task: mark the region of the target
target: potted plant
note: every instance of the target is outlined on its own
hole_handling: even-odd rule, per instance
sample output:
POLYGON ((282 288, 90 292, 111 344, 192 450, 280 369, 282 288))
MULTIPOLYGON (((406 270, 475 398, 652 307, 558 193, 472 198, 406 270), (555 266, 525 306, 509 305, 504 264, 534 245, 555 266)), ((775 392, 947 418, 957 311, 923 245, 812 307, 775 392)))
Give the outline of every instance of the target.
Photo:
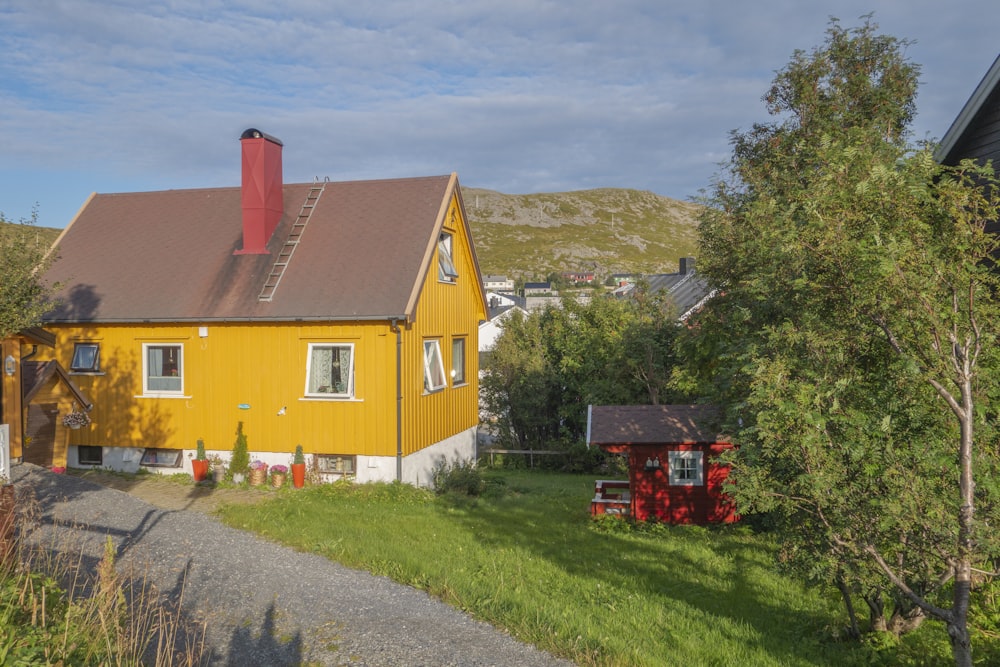
POLYGON ((84 426, 88 426, 91 422, 89 415, 85 412, 75 410, 63 416, 62 421, 63 425, 71 429, 78 429, 84 426))
POLYGON ((281 488, 286 481, 288 470, 287 466, 279 464, 277 465, 271 466, 270 470, 271 486, 274 488, 281 488))
POLYGON ((204 441, 198 438, 196 453, 194 460, 192 460, 192 472, 194 480, 197 483, 205 480, 208 475, 209 462, 206 456, 204 441))
POLYGON ((302 445, 298 444, 296 447, 291 468, 293 479, 293 484, 295 488, 302 488, 304 485, 306 468, 302 445))
POLYGON ((258 460, 254 460, 249 465, 249 482, 251 486, 258 486, 263 484, 266 479, 268 466, 265 462, 258 460))
POLYGON ((229 468, 229 472, 234 483, 240 484, 244 481, 250 460, 246 435, 243 432, 243 422, 238 422, 237 437, 232 452, 229 468))
POLYGON ((215 454, 209 457, 209 464, 213 474, 213 479, 215 483, 222 482, 225 478, 227 471, 226 462, 219 455, 215 454))

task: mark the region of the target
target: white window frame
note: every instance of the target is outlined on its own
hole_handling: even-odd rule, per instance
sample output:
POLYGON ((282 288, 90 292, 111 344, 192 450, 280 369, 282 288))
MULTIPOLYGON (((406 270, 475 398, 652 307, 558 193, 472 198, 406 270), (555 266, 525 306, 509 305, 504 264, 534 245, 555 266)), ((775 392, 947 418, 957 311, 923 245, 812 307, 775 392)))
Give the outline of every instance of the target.
POLYGON ((432 339, 428 340, 424 340, 424 387, 427 392, 434 392, 445 388, 447 383, 439 339, 432 339))
POLYGON ((304 393, 306 397, 313 398, 336 399, 349 399, 354 398, 355 365, 355 348, 353 343, 309 343, 308 346, 304 393), (345 384, 345 391, 340 392, 334 391, 327 391, 323 392, 310 390, 314 352, 321 349, 331 349, 336 350, 345 349, 349 350, 350 357, 347 380, 345 384))
POLYGON ((466 384, 467 380, 467 345, 465 337, 456 337, 452 339, 452 360, 451 380, 452 386, 457 386, 466 384), (461 355, 456 354, 457 348, 461 348, 461 355), (460 360, 455 358, 461 356, 460 360))
POLYGON ((453 243, 453 234, 446 232, 442 232, 439 237, 438 244, 438 257, 439 273, 438 278, 440 282, 456 283, 458 275, 454 262, 453 243))
POLYGON ((172 343, 156 342, 156 343, 142 343, 142 379, 144 396, 160 396, 171 397, 184 395, 184 345, 180 343, 172 343), (159 378, 178 377, 180 387, 176 389, 154 389, 150 387, 149 353, 152 348, 176 348, 178 352, 177 369, 177 376, 153 376, 159 378))
POLYGON ((95 342, 75 342, 73 357, 70 364, 70 371, 73 373, 98 373, 100 370, 100 344, 95 342), (93 359, 91 364, 87 365, 77 365, 78 356, 82 350, 93 348, 93 359))
POLYGON ((669 485, 674 486, 704 486, 704 452, 695 450, 670 450, 669 455, 669 485))
POLYGON ((316 465, 319 472, 325 475, 329 475, 341 477, 352 477, 356 475, 357 469, 357 456, 351 455, 317 454, 316 457, 316 465))

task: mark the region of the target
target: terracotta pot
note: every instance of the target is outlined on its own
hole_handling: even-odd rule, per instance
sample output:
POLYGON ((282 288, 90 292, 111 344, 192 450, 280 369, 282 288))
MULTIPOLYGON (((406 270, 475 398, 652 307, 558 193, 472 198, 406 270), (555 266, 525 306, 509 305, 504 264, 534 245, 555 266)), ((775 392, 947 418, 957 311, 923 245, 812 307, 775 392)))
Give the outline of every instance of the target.
POLYGON ((295 488, 301 488, 304 486, 305 478, 305 471, 306 467, 305 463, 291 463, 291 468, 293 479, 293 484, 295 488))
POLYGON ((209 462, 208 460, 202 460, 194 459, 192 462, 192 472, 195 482, 200 482, 206 479, 208 474, 209 462))

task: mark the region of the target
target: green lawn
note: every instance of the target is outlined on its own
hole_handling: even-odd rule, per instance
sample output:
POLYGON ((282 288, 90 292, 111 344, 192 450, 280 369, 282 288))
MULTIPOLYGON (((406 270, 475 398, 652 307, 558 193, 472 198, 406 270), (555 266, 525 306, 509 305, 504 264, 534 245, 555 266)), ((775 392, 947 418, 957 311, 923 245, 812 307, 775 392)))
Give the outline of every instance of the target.
POLYGON ((539 647, 583 665, 819 665, 870 664, 872 654, 856 644, 833 640, 844 620, 839 601, 778 574, 773 567, 773 543, 744 526, 710 528, 661 526, 645 531, 599 528, 588 517, 594 478, 546 473, 489 472, 490 487, 484 496, 474 501, 443 497, 402 485, 330 485, 280 493, 262 505, 225 507, 221 513, 225 521, 295 547, 420 588, 539 647))

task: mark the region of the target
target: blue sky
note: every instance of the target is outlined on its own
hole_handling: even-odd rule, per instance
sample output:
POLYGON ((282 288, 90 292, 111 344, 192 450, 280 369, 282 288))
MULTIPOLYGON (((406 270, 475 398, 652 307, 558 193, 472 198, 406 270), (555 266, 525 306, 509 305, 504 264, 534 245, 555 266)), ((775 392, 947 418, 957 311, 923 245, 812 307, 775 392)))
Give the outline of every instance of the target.
POLYGON ((29 215, 37 203, 41 226, 64 227, 91 193, 239 185, 239 133, 254 126, 283 140, 284 175, 287 182, 403 177, 458 172, 462 184, 514 194, 617 187, 645 189, 679 199, 689 199, 707 186, 729 152, 729 133, 767 118, 760 99, 777 70, 787 65, 795 49, 810 50, 822 44, 831 15, 854 27, 870 11, 883 33, 915 41, 906 55, 922 67, 915 138, 941 138, 999 53, 1000 4, 995 0, 899 1, 707 0, 683 3, 666 0, 384 0, 368 2, 329 0, 170 0, 7 0, 0 8, 0 210, 12 221, 29 215))

